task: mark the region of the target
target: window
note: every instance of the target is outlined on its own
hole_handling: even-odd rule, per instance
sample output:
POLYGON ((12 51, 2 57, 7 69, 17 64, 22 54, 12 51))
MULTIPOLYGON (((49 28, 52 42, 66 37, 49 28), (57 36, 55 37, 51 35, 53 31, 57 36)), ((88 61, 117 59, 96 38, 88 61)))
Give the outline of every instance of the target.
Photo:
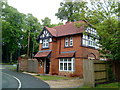
POLYGON ((88 46, 88 36, 84 35, 83 34, 82 43, 83 46, 88 46))
POLYGON ((65 40, 65 47, 68 47, 68 37, 66 37, 65 40))
POLYGON ((95 35, 97 35, 97 34, 96 30, 90 27, 87 27, 85 31, 88 33, 95 35))
POLYGON ((59 60, 59 71, 74 71, 74 58, 63 58, 59 60))
POLYGON ((73 46, 73 37, 70 37, 70 46, 73 46))
POLYGON ((98 40, 93 38, 93 37, 87 35, 83 35, 82 40, 82 45, 85 46, 93 47, 97 49, 99 48, 97 44, 98 40))
POLYGON ((45 39, 44 38, 42 47, 45 48, 49 48, 49 39, 45 39))
POLYGON ((73 46, 73 37, 68 37, 70 38, 66 37, 65 40, 65 47, 73 46))

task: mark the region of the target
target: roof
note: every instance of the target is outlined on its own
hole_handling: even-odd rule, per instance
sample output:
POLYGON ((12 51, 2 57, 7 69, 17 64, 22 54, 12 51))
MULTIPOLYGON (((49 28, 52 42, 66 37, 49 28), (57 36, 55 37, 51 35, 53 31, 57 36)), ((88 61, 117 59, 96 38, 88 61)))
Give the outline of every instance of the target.
POLYGON ((40 51, 33 57, 48 57, 50 55, 51 51, 43 50, 45 51, 40 51))
POLYGON ((77 23, 84 23, 82 22, 87 23, 86 21, 80 20, 82 21, 71 22, 64 25, 56 26, 52 28, 49 28, 45 26, 45 27, 53 36, 57 37, 69 35, 74 35, 75 34, 82 33, 84 31, 84 27, 80 26, 82 27, 78 27, 74 24, 77 23))

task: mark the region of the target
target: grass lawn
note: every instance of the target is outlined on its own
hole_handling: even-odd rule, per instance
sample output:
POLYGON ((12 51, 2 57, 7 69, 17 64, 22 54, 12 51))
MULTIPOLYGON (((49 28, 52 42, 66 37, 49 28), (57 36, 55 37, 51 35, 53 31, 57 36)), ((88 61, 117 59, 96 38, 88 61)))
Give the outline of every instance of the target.
POLYGON ((17 69, 17 65, 6 65, 2 66, 4 67, 11 70, 16 70, 17 69))
MULTIPOLYGON (((93 88, 120 88, 120 83, 116 82, 112 83, 102 84, 100 84, 93 88)), ((78 87, 81 88, 92 88, 88 86, 84 86, 82 87, 78 87)))
POLYGON ((98 85, 96 88, 120 88, 120 83, 116 82, 113 83, 103 84, 98 85))
POLYGON ((70 79, 74 79, 76 77, 68 77, 56 76, 43 75, 37 75, 34 77, 40 78, 42 80, 64 80, 67 79, 65 80, 70 79))

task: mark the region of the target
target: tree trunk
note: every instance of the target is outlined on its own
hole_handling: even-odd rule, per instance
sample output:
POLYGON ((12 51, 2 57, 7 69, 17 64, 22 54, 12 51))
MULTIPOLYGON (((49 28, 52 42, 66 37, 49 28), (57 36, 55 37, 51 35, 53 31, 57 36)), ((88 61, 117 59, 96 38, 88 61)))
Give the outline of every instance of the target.
POLYGON ((10 53, 10 62, 12 62, 12 53, 10 53))
POLYGON ((29 54, 30 52, 29 53, 30 43, 30 30, 28 33, 28 44, 27 55, 29 58, 29 54))

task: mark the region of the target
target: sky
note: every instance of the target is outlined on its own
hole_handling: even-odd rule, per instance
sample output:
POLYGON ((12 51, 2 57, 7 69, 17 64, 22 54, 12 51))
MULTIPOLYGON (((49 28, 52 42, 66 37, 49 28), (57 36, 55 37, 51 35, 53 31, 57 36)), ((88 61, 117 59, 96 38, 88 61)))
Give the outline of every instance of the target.
POLYGON ((55 13, 59 12, 58 11, 59 6, 60 8, 60 2, 64 1, 62 0, 7 0, 9 5, 15 8, 20 12, 26 14, 30 13, 37 18, 38 18, 39 21, 42 21, 40 20, 46 18, 44 17, 49 17, 51 19, 51 23, 53 24, 57 23, 56 24, 60 22, 61 22, 55 15, 55 13))

